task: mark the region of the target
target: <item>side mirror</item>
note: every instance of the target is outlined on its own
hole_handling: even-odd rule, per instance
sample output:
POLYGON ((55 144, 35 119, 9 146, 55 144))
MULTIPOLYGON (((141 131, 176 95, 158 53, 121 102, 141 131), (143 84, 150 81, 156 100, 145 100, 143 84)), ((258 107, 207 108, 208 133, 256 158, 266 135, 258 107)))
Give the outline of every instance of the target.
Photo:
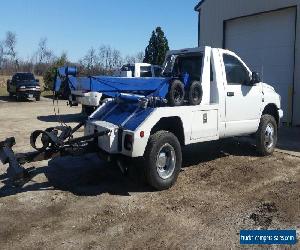
POLYGON ((261 82, 261 80, 257 72, 252 72, 251 86, 252 85, 253 85, 257 83, 261 82))
POLYGON ((39 83, 40 82, 39 79, 36 79, 36 82, 39 83))

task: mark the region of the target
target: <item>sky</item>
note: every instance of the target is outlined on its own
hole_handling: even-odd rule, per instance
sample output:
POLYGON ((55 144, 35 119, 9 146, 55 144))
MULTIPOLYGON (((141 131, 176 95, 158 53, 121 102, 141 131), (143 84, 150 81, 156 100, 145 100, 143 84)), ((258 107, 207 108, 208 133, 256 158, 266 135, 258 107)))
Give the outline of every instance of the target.
POLYGON ((157 26, 161 26, 165 33, 169 41, 169 47, 172 49, 177 49, 197 46, 197 13, 193 10, 199 0, 129 0, 127 1, 115 0, 7 0, 1 2, 0 27, 0 41, 4 39, 6 31, 11 31, 17 34, 17 51, 20 58, 26 59, 30 58, 37 49, 38 43, 42 37, 46 37, 48 41, 48 46, 57 56, 66 51, 70 61, 76 61, 83 57, 91 47, 97 48, 103 45, 109 45, 113 48, 120 50, 123 56, 132 55, 144 50, 148 43, 152 31, 157 26))

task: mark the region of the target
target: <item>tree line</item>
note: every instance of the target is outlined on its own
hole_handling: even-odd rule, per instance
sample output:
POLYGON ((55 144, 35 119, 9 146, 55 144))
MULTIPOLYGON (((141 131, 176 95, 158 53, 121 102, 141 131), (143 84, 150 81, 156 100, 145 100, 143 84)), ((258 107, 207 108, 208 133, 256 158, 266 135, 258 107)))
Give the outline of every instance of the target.
POLYGON ((102 45, 97 48, 90 48, 82 58, 76 62, 72 62, 69 60, 66 52, 64 52, 60 55, 56 55, 48 46, 48 41, 46 37, 41 38, 37 45, 37 49, 33 52, 31 56, 26 59, 20 58, 16 49, 18 40, 15 32, 7 31, 3 40, 0 39, 0 74, 5 75, 10 75, 16 72, 31 72, 39 76, 43 76, 46 84, 52 82, 57 68, 66 65, 73 65, 78 67, 81 74, 94 75, 111 75, 114 70, 119 68, 124 64, 141 62, 145 62, 157 65, 162 65, 167 50, 169 50, 168 41, 163 32, 161 27, 157 27, 152 33, 148 45, 145 50, 145 52, 141 51, 133 55, 122 56, 120 51, 108 45, 102 45))

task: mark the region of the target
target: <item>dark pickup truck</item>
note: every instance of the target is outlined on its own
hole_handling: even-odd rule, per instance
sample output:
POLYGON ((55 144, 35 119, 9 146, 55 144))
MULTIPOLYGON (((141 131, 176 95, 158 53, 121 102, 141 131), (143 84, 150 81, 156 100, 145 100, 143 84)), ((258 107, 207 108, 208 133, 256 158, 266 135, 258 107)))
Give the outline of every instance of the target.
POLYGON ((7 90, 9 94, 10 98, 11 97, 15 96, 17 101, 18 100, 22 98, 35 98, 37 102, 38 101, 40 100, 41 91, 39 81, 40 80, 36 79, 32 73, 17 73, 13 75, 12 80, 7 80, 7 90))

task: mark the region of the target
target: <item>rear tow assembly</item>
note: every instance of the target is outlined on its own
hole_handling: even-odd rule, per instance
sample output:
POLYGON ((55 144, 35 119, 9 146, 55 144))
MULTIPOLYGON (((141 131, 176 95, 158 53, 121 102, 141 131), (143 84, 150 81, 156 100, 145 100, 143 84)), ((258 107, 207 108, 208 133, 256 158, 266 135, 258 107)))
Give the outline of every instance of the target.
POLYGON ((0 160, 4 165, 9 164, 7 171, 8 175, 13 182, 13 186, 21 186, 30 180, 30 172, 22 166, 26 163, 36 162, 62 156, 76 156, 88 153, 98 152, 97 142, 97 138, 109 134, 111 130, 106 130, 81 137, 73 138, 73 134, 81 127, 85 124, 82 122, 73 128, 66 126, 51 127, 43 131, 39 130, 33 132, 30 137, 30 144, 36 150, 28 153, 16 153, 13 151, 13 147, 16 143, 14 137, 8 138, 0 143, 0 160), (37 146, 37 140, 40 139, 40 147, 37 146))

